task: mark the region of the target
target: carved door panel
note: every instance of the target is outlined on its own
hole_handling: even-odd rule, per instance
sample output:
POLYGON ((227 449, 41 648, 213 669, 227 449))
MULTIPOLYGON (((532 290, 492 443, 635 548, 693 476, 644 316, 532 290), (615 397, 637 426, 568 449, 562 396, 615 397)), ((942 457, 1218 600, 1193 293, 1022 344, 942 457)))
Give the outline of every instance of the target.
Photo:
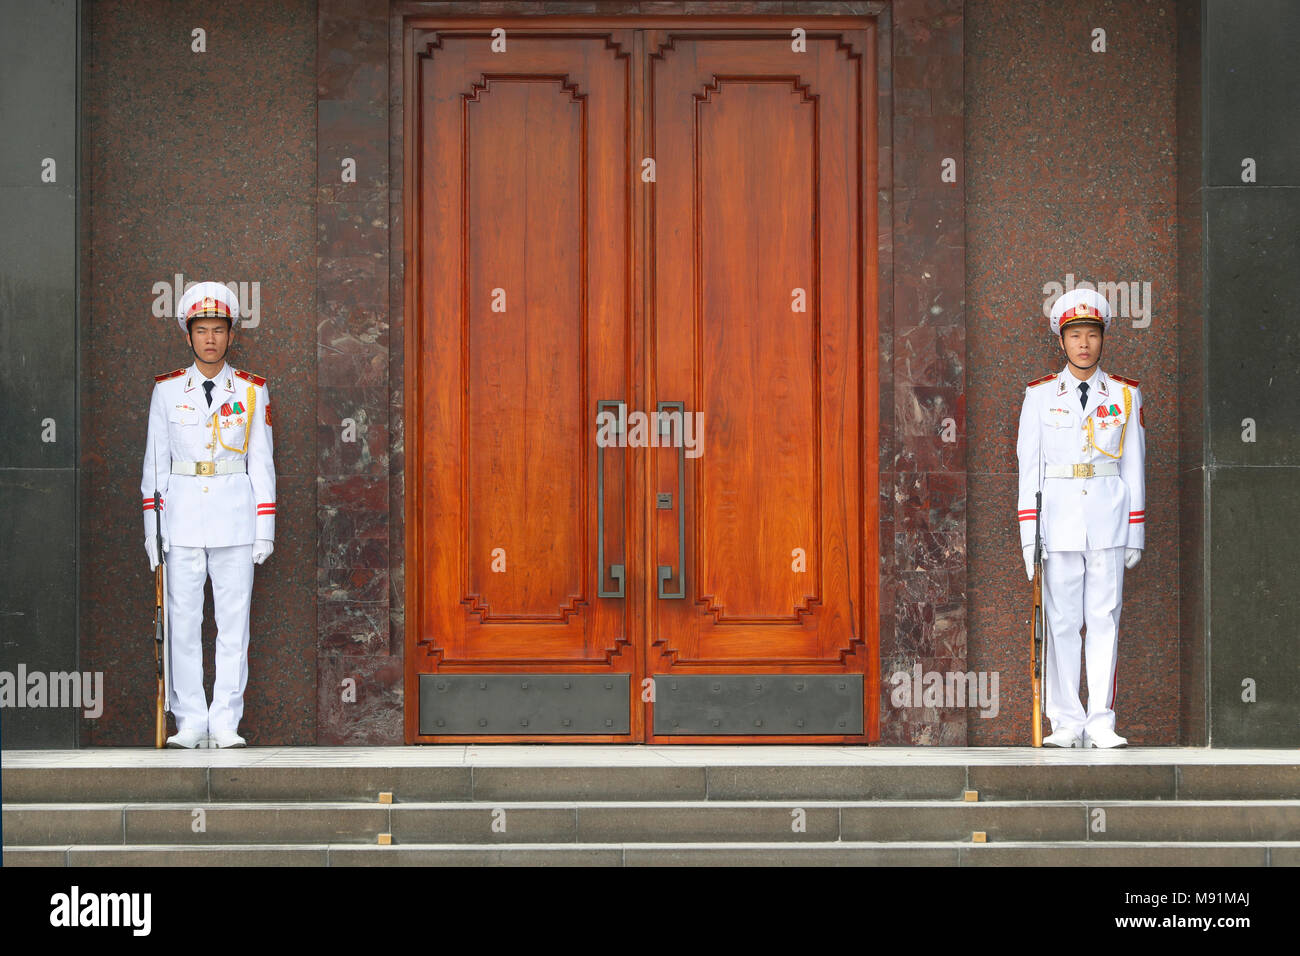
POLYGON ((864 739, 864 676, 867 668, 865 523, 864 300, 860 214, 864 213, 861 131, 854 118, 864 115, 863 61, 834 37, 810 36, 806 54, 792 55, 789 36, 717 36, 662 30, 649 37, 648 126, 657 171, 650 216, 650 401, 657 409, 683 407, 693 450, 683 445, 652 451, 651 494, 671 493, 672 508, 655 508, 649 547, 660 580, 649 599, 649 675, 655 679, 656 701, 650 739, 691 735, 808 735, 864 739))

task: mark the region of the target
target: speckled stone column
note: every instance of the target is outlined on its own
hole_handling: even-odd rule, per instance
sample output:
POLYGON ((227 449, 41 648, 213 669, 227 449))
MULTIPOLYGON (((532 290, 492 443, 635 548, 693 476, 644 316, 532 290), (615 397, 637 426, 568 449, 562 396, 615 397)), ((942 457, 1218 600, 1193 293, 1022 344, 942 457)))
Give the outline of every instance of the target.
POLYGON ((966 558, 965 269, 963 69, 963 3, 959 0, 897 0, 892 5, 892 60, 882 63, 882 96, 892 92, 892 180, 882 172, 880 188, 893 223, 882 222, 882 244, 892 245, 892 305, 881 309, 881 368, 892 371, 889 415, 882 406, 881 742, 888 744, 965 744, 967 710, 922 707, 920 699, 895 703, 890 678, 895 673, 964 671, 966 667, 966 558))
POLYGON ((390 625, 391 567, 397 554, 391 540, 390 453, 390 304, 389 7, 387 0, 321 0, 318 9, 317 83, 317 421, 317 576, 318 743, 326 744, 398 744, 402 742, 401 635, 393 637, 390 625))

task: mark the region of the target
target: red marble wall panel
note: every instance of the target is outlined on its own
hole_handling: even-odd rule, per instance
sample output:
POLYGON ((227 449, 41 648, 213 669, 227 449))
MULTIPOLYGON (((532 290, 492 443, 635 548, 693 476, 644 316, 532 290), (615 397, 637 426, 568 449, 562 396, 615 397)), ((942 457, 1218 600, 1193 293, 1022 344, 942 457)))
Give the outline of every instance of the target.
MULTIPOLYGON (((232 364, 267 376, 275 413, 278 518, 275 553, 256 573, 251 621, 250 674, 242 731, 251 744, 304 744, 316 741, 316 607, 300 582, 315 578, 315 336, 313 328, 316 275, 314 247, 315 4, 307 0, 251 0, 235 4, 109 0, 90 5, 84 106, 87 206, 80 349, 83 384, 79 439, 83 455, 81 639, 82 667, 104 671, 107 706, 101 719, 86 722, 82 739, 88 745, 146 745, 152 742, 154 683, 151 643, 153 578, 142 548, 142 527, 136 505, 153 375, 193 362, 175 318, 153 316, 155 282, 210 280, 257 283, 259 315, 236 334, 229 357, 232 364), (206 53, 192 50, 192 30, 205 30, 206 53)), ((210 694, 214 631, 209 597, 204 637, 210 694)))
POLYGON ((1133 317, 1116 317, 1106 338, 1102 368, 1142 380, 1147 425, 1147 547, 1140 566, 1126 575, 1116 700, 1118 731, 1134 744, 1173 744, 1178 736, 1179 678, 1178 594, 1179 538, 1178 421, 1182 405, 1178 384, 1177 217, 1176 213, 1174 1, 1053 3, 970 0, 966 3, 967 153, 967 289, 972 308, 967 326, 970 645, 969 668, 1002 673, 1003 704, 997 717, 970 721, 970 744, 1020 744, 1028 740, 1028 651, 1024 625, 1028 595, 1015 525, 1017 423, 1025 382, 1065 366, 1043 312, 1048 283, 1075 280, 1149 282, 1153 301, 1149 328, 1135 328, 1133 317), (1094 29, 1105 30, 1106 52, 1091 52, 1094 29))

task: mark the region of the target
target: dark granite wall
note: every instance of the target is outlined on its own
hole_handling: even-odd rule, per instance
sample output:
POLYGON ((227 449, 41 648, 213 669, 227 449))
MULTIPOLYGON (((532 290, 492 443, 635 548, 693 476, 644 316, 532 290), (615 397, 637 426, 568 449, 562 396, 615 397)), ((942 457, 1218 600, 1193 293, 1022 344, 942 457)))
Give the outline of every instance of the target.
MULTIPOLYGON (((1177 7, 1177 99, 1178 335, 1178 386, 1180 395, 1204 395, 1206 359, 1204 350, 1202 188, 1202 0, 1179 0, 1177 7)), ((1180 537, 1179 570, 1180 698, 1180 744, 1202 746, 1208 742, 1205 600, 1208 584, 1207 542, 1205 501, 1208 488, 1204 402, 1180 402, 1178 450, 1180 537)))
MULTIPOLYGON (((16 682, 30 674, 70 673, 79 669, 75 595, 77 591, 77 281, 79 144, 78 111, 81 5, 75 0, 56 0, 42 5, 6 0, 0 4, 0 71, 0 115, 5 119, 0 144, 0 392, 0 654, 0 669, 16 682)), ((85 708, 55 705, 66 701, 34 696, 39 685, 20 682, 0 713, 0 742, 5 747, 76 747, 79 718, 85 708)))
POLYGON ((1207 588, 1203 596, 1208 654, 1209 743, 1213 746, 1300 746, 1300 595, 1293 578, 1300 556, 1300 391, 1293 387, 1300 349, 1294 314, 1300 291, 1300 65, 1293 52, 1300 30, 1300 5, 1286 0, 1249 0, 1233 3, 1204 2, 1203 98, 1204 324, 1207 542, 1207 588), (1243 162, 1255 162, 1254 182, 1243 180, 1243 162), (1245 440, 1250 420, 1255 440, 1245 440))

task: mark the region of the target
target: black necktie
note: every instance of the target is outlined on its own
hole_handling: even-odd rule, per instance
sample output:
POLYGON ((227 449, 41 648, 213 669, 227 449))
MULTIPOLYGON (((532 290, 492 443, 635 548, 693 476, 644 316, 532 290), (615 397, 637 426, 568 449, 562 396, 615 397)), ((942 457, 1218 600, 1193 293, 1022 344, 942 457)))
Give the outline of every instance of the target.
POLYGON ((203 387, 205 391, 208 405, 210 407, 212 403, 212 391, 216 384, 210 380, 205 380, 203 383, 203 387))
MULTIPOLYGON (((1087 396, 1089 387, 1087 383, 1084 382, 1079 385, 1081 408, 1086 408, 1087 396)), ((209 398, 209 404, 210 402, 210 396, 209 398)))

